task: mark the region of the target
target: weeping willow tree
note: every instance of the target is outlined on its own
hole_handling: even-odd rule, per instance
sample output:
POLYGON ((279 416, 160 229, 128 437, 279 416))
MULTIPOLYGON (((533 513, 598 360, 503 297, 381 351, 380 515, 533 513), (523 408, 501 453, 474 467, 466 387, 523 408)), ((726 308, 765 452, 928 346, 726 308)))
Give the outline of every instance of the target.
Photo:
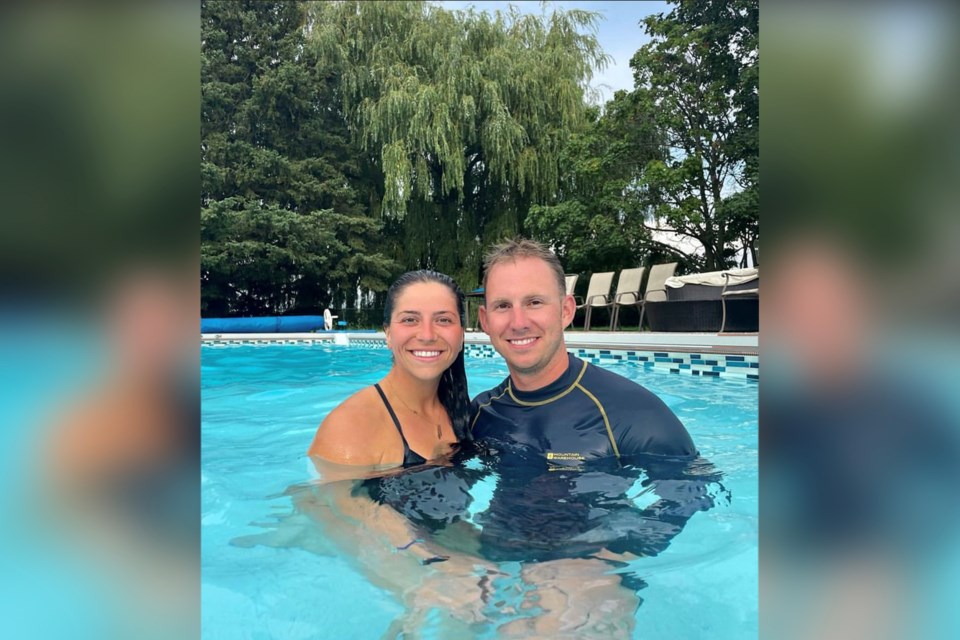
POLYGON ((598 14, 579 10, 523 15, 515 7, 492 15, 474 11, 451 12, 424 2, 322 2, 313 4, 308 32, 320 60, 338 69, 341 107, 364 154, 361 169, 372 192, 368 193, 370 211, 385 220, 387 250, 403 265, 438 269, 455 277, 463 287, 474 287, 480 278, 482 248, 504 237, 524 232, 524 221, 531 204, 549 203, 556 196, 560 153, 570 133, 584 122, 584 93, 593 71, 608 62, 593 35, 598 14))

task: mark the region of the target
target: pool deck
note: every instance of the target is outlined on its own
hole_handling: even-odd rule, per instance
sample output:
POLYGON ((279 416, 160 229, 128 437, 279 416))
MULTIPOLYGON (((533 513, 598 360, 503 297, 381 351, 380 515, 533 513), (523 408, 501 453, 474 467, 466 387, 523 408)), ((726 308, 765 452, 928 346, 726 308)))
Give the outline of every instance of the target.
MULTIPOLYGON (((567 348, 576 348, 691 353, 711 353, 731 355, 759 355, 759 333, 694 333, 579 331, 565 331, 565 339, 567 348)), ((347 331, 299 333, 255 333, 201 334, 201 342, 264 341, 327 341, 342 345, 357 340, 384 340, 383 332, 356 333, 347 331)), ((468 331, 465 340, 467 344, 490 344, 489 336, 481 331, 468 331)))

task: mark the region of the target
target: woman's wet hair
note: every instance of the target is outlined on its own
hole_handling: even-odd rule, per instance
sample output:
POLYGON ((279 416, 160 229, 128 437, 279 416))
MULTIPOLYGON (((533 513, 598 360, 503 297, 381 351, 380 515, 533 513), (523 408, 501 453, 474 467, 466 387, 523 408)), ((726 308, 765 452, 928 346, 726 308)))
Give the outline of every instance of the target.
MULTIPOLYGON (((469 420, 470 401, 468 393, 464 359, 465 355, 463 344, 457 358, 441 377, 438 389, 438 397, 450 417, 454 432, 458 440, 462 442, 470 439, 468 424, 469 420)), ((392 284, 388 291, 384 311, 384 328, 389 326, 397 299, 404 290, 411 285, 422 283, 436 283, 447 287, 455 297, 461 327, 466 327, 465 299, 464 293, 452 278, 439 272, 428 270, 418 270, 404 273, 392 284)))

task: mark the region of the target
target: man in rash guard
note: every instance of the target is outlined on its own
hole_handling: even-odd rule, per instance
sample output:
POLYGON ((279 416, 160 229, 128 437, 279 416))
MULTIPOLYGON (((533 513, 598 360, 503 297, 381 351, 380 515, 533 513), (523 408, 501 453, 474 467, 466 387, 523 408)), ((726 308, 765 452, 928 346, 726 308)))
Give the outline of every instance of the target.
POLYGON ((662 400, 639 384, 567 354, 563 329, 571 323, 577 307, 572 296, 566 294, 563 268, 554 254, 536 242, 518 238, 495 246, 485 259, 485 305, 480 308, 480 322, 495 349, 506 360, 510 374, 499 386, 474 398, 471 414, 472 437, 483 447, 496 451, 521 447, 528 461, 530 454, 540 454, 547 469, 579 468, 586 461, 637 456, 664 456, 683 459, 695 458, 697 451, 687 430, 662 400))

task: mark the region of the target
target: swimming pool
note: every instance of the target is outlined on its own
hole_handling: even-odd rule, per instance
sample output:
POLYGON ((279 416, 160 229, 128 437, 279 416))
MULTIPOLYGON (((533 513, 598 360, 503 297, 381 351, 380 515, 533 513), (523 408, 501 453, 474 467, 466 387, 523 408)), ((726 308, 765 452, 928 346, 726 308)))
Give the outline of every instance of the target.
MULTIPOLYGON (((317 344, 305 346, 239 346, 202 348, 202 629, 204 638, 380 638, 404 609, 390 592, 375 586, 305 519, 296 517, 287 488, 310 480, 304 453, 321 419, 349 394, 380 379, 390 365, 390 352, 385 349, 317 344), (238 546, 231 540, 270 533, 274 543, 238 546)), ((662 397, 686 425, 702 454, 723 473, 723 492, 712 509, 695 514, 660 555, 635 560, 629 568, 647 584, 638 592, 643 602, 636 612, 635 638, 740 638, 757 636, 757 548, 758 492, 757 383, 752 381, 699 378, 655 371, 635 362, 603 365, 637 381, 662 397)), ((505 362, 499 358, 467 358, 467 370, 471 396, 500 382, 507 373, 505 362)), ((440 637, 427 628, 424 637, 440 637)), ((492 629, 480 637, 494 637, 492 629)))

